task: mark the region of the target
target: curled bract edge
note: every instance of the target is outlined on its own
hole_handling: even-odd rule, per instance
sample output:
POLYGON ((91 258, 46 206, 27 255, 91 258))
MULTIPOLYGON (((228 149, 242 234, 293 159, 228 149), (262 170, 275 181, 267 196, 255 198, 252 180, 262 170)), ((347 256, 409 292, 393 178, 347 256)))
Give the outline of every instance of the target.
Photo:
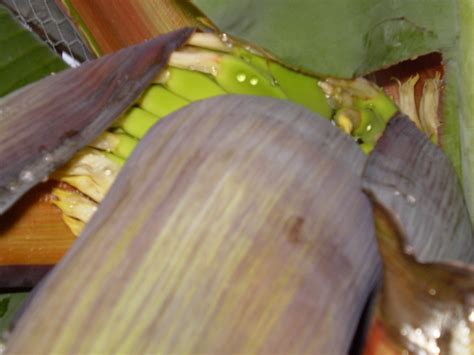
POLYGON ((375 220, 379 246, 384 263, 384 277, 375 311, 372 334, 366 351, 367 355, 386 354, 389 348, 395 354, 404 349, 417 354, 472 354, 474 349, 474 239, 471 223, 456 174, 446 156, 422 134, 408 118, 401 116, 393 118, 368 160, 363 177, 363 187, 375 205, 375 220))

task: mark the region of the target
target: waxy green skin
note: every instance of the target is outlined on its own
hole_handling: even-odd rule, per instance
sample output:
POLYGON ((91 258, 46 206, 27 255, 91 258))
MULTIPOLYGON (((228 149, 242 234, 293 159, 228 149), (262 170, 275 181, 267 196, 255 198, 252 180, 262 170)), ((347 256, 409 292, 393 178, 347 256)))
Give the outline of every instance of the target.
POLYGON ((204 74, 198 72, 176 68, 169 68, 169 77, 164 84, 167 89, 179 96, 187 100, 187 103, 212 97, 226 94, 227 92, 209 77, 204 74))

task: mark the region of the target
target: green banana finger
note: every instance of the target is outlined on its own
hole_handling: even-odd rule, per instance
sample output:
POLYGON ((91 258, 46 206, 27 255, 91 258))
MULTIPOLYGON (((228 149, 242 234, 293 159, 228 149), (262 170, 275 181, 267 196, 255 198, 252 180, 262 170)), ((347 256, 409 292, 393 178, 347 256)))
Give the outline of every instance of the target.
MULTIPOLYGON (((263 73, 268 73, 269 71, 268 62, 266 58, 260 55, 252 53, 250 50, 245 49, 241 47, 235 47, 233 53, 237 56, 261 71, 263 73)), ((272 79, 271 75, 269 75, 269 78, 272 79)))
POLYGON ((268 96, 277 98, 286 99, 287 97, 281 89, 270 79, 270 75, 266 75, 258 69, 235 55, 205 50, 189 50, 185 50, 177 51, 172 54, 169 62, 171 67, 176 67, 192 71, 199 71, 213 76, 215 81, 228 93, 253 95, 258 96, 268 96))
POLYGON ((383 133, 386 124, 384 119, 374 111, 369 109, 360 109, 360 124, 354 129, 353 133, 355 137, 362 139, 364 143, 371 143, 374 145, 383 133))
MULTIPOLYGON (((142 109, 147 111, 154 115, 159 117, 163 117, 191 103, 186 99, 182 97, 175 94, 161 85, 151 85, 142 96, 138 102, 138 104, 142 109)), ((169 81, 170 75, 166 81, 169 81)))
POLYGON ((171 67, 169 69, 170 75, 164 84, 167 89, 176 94, 190 101, 195 101, 205 99, 211 97, 227 94, 227 92, 208 76, 202 73, 194 71, 171 67))
POLYGON ((257 69, 243 60, 232 55, 225 54, 221 56, 219 66, 215 75, 215 80, 226 90, 230 93, 260 96, 268 96, 277 98, 286 99, 287 97, 280 87, 257 69))
POLYGON ((127 133, 136 138, 140 139, 144 137, 148 131, 161 117, 154 115, 149 112, 137 107, 133 107, 126 113, 114 123, 114 126, 120 127, 127 133))
POLYGON ((273 77, 277 80, 278 84, 286 94, 290 100, 301 104, 311 110, 327 118, 331 118, 332 114, 332 109, 327 100, 324 92, 318 85, 318 79, 290 70, 279 64, 274 62, 269 62, 268 67, 273 77))
POLYGON ((112 153, 121 158, 126 159, 129 157, 135 148, 139 141, 136 139, 125 133, 119 132, 109 132, 107 131, 102 134, 94 141, 89 146, 112 153))

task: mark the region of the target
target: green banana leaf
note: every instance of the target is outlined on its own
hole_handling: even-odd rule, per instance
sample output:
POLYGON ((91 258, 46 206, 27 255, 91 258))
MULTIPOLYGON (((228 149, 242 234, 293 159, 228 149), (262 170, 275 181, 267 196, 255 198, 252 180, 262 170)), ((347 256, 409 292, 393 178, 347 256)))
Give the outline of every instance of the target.
POLYGON ((61 59, 32 33, 22 26, 5 7, 0 6, 0 79, 0 97, 23 86, 36 81, 48 75, 53 72, 58 72, 68 67, 61 59))
POLYGON ((339 0, 325 1, 303 0, 267 0, 253 1, 229 0, 224 2, 216 0, 195 0, 194 3, 223 31, 258 45, 272 53, 285 63, 325 76, 346 78, 360 76, 409 58, 446 48, 452 45, 456 34, 452 29, 456 16, 452 0, 339 0))
POLYGON ((341 0, 324 1, 304 0, 265 0, 255 1, 229 0, 224 2, 216 0, 194 0, 193 2, 221 31, 258 46, 288 65, 324 76, 349 78, 363 75, 430 52, 441 52, 446 69, 445 105, 442 132, 442 148, 449 157, 462 181, 472 221, 474 218, 474 120, 474 2, 470 0, 341 0))
POLYGON ((474 223, 474 0, 457 0, 459 17, 453 24, 459 33, 454 47, 443 53, 446 69, 446 82, 444 102, 444 150, 453 163, 463 184, 465 198, 470 211, 471 219, 474 223))
POLYGON ((0 350, 2 346, 2 337, 5 332, 8 331, 12 321, 17 313, 24 303, 29 294, 28 292, 22 292, 18 293, 10 293, 0 294, 0 350))

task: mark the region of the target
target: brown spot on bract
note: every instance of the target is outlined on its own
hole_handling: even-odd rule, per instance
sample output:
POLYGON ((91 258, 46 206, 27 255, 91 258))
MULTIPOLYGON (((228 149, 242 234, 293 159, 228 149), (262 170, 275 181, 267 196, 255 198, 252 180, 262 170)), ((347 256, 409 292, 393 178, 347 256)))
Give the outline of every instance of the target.
POLYGON ((285 230, 287 230, 286 236, 289 242, 296 244, 304 241, 302 238, 302 230, 304 222, 304 218, 303 218, 299 216, 294 216, 289 218, 286 222, 286 226, 285 230))

